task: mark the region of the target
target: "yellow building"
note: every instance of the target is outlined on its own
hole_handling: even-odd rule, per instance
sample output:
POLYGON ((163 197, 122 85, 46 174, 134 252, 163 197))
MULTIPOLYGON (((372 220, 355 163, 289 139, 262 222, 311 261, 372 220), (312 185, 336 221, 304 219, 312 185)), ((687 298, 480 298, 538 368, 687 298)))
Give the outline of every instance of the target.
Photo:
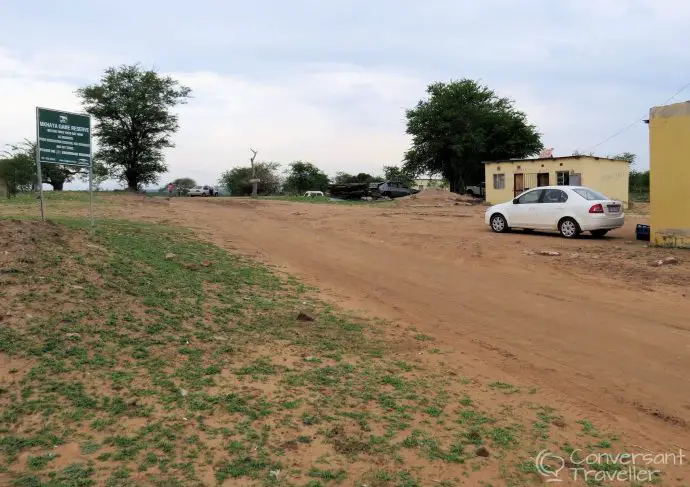
POLYGON ((658 245, 690 248, 690 200, 688 183, 690 179, 690 101, 665 106, 653 107, 650 111, 649 125, 650 137, 650 195, 651 209, 650 222, 652 243, 658 245))
POLYGON ((508 201, 525 190, 540 186, 559 185, 586 186, 598 191, 612 199, 621 200, 627 208, 628 202, 629 166, 628 161, 581 155, 527 159, 516 159, 485 162, 486 201, 492 205, 508 201))
POLYGON ((421 178, 419 179, 415 179, 414 184, 415 188, 421 190, 429 188, 435 188, 439 189, 448 190, 448 183, 441 178, 421 178))

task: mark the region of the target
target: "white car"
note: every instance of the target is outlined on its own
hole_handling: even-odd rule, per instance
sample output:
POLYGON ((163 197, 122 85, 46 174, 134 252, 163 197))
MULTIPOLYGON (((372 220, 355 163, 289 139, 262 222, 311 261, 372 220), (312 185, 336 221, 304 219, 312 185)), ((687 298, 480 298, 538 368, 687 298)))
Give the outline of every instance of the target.
POLYGON ((610 230, 622 227, 624 222, 623 202, 609 199, 604 195, 590 188, 578 186, 544 186, 525 191, 511 201, 492 206, 485 212, 485 222, 495 232, 502 233, 514 228, 529 230, 557 230, 563 237, 574 238, 583 232, 588 232, 597 237, 603 236, 610 230))
POLYGON ((315 197, 324 197, 324 193, 321 191, 306 191, 303 196, 304 197, 310 197, 308 198, 315 197))
POLYGON ((216 191, 214 187, 205 185, 206 186, 198 186, 191 188, 188 192, 188 196, 192 197, 197 196, 205 197, 210 196, 218 196, 218 192, 216 191))

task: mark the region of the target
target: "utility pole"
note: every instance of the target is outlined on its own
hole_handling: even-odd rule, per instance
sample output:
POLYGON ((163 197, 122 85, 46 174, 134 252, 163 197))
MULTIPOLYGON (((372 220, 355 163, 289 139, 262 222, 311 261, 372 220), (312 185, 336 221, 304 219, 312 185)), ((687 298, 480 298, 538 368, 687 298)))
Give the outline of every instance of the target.
POLYGON ((252 171, 252 178, 250 181, 252 184, 252 191, 251 198, 258 198, 258 184, 260 180, 256 178, 255 159, 257 155, 258 151, 249 148, 253 155, 250 159, 252 171))

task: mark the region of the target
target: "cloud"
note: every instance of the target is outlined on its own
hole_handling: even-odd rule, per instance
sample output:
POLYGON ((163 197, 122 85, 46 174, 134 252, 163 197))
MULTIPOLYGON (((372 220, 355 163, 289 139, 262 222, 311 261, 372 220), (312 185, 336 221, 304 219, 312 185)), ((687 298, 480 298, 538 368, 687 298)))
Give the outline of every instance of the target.
MULTIPOLYGON (((647 127, 641 122, 601 146, 596 145, 643 115, 688 82, 690 3, 677 0, 489 0, 478 2, 394 0, 334 0, 326 3, 315 0, 235 2, 198 0, 192 10, 181 0, 157 1, 123 0, 115 4, 81 3, 53 8, 47 0, 1 3, 4 34, 0 49, 0 145, 34 136, 34 108, 37 104, 77 111, 79 104, 73 93, 77 87, 97 81, 106 66, 138 61, 172 75, 194 89, 194 99, 179 109, 181 129, 175 138, 178 147, 168 152, 169 177, 191 176, 212 183, 225 168, 248 162, 249 146, 259 150, 259 158, 287 163, 296 159, 312 160, 332 175, 336 170, 379 172, 383 165, 397 164, 408 145, 403 112, 421 98, 428 83, 466 77, 479 79, 502 95, 510 96, 544 135, 544 143, 561 155, 592 148, 603 155, 626 151, 638 153, 640 167, 647 166, 647 127), (38 7, 47 15, 34 15, 38 7)), ((690 98, 686 91, 673 101, 690 98)))

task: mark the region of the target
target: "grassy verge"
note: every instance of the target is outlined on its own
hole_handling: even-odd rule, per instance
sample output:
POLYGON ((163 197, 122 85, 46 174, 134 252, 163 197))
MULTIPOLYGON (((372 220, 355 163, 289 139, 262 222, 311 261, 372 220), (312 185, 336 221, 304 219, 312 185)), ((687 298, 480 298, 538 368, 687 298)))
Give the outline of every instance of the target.
MULTIPOLYGON (((503 382, 480 384, 462 377, 451 367, 428 368, 417 358, 419 349, 442 355, 432 336, 413 334, 407 339, 386 337, 386 327, 333 311, 298 282, 197 240, 185 231, 175 228, 112 221, 102 225, 92 240, 82 230, 83 222, 67 220, 59 224, 0 220, 1 237, 7 245, 0 268, 2 382, 0 386, 0 484, 19 486, 240 485, 321 486, 342 484, 374 487, 440 485, 523 485, 542 482, 531 459, 542 448, 566 452, 574 448, 564 435, 566 421, 554 410, 531 402, 531 392, 503 382), (489 407, 472 396, 479 391, 499 398, 489 407)), ((590 449, 617 443, 587 422, 570 425, 579 444, 590 449)))

